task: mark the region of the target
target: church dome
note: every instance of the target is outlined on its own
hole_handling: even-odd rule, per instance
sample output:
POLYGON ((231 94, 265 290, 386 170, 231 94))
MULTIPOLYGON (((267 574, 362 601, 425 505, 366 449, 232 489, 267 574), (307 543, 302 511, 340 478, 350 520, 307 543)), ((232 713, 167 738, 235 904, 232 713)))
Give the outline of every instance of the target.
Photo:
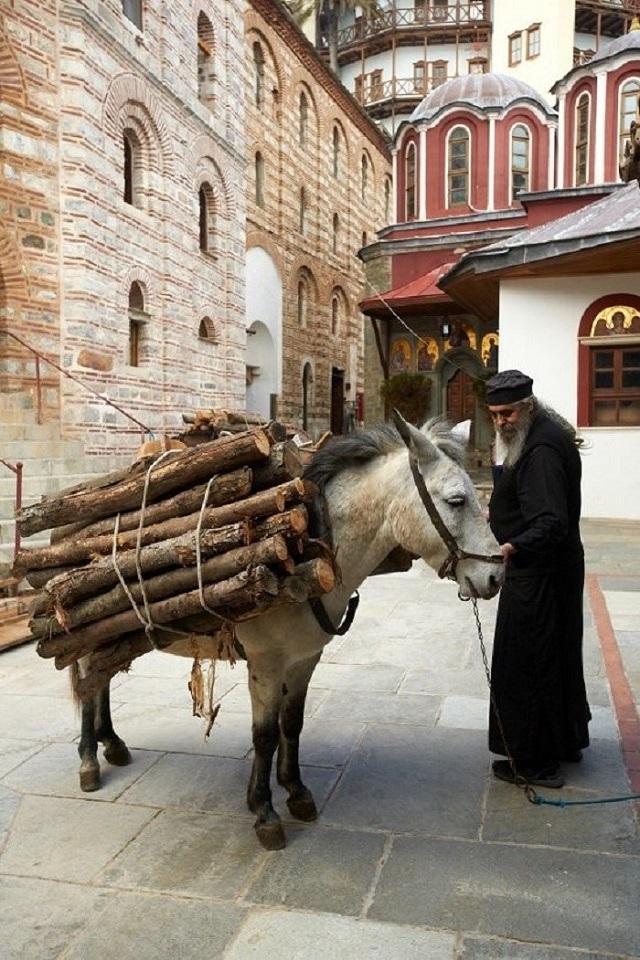
POLYGON ((494 73, 469 74, 450 79, 425 96, 410 117, 410 122, 432 119, 446 109, 455 106, 465 107, 472 106, 483 111, 488 110, 504 110, 516 102, 528 102, 540 108, 548 115, 554 114, 545 98, 530 85, 509 75, 494 73))
POLYGON ((618 54, 626 52, 636 51, 640 50, 640 29, 636 27, 631 29, 628 33, 624 34, 601 47, 591 58, 589 64, 608 59, 618 54))

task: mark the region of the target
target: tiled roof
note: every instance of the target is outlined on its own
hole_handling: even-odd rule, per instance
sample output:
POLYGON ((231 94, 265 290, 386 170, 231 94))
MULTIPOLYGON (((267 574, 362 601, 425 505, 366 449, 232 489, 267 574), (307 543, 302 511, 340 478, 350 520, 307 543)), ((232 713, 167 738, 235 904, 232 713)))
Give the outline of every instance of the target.
POLYGON ((544 97, 530 85, 512 76, 495 73, 463 75, 449 80, 439 86, 425 97, 411 115, 410 122, 425 119, 431 119, 446 108, 453 105, 472 105, 482 110, 493 109, 505 109, 515 102, 524 101, 532 102, 550 116, 555 114, 544 97))

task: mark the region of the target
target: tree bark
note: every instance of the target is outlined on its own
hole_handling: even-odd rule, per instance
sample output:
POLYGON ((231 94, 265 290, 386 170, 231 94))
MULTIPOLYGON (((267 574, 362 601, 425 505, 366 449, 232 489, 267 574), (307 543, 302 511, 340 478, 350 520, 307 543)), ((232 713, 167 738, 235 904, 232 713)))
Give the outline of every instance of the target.
MULTIPOLYGON (((201 560, 281 533, 288 542, 296 542, 305 531, 308 521, 306 507, 299 505, 284 513, 253 522, 248 521, 201 533, 201 560)), ((95 595, 117 584, 119 579, 111 558, 104 558, 85 567, 71 570, 51 579, 45 584, 45 588, 55 602, 64 608, 72 606, 83 598, 95 595)), ((141 549, 139 559, 141 571, 146 574, 172 567, 193 566, 196 562, 196 540, 195 531, 169 542, 154 544, 141 549)), ((117 555, 118 569, 126 581, 137 577, 136 550, 117 555)))
MULTIPOLYGON (((175 452, 148 475, 147 497, 150 502, 199 482, 218 472, 223 472, 264 459, 269 455, 271 444, 266 432, 258 428, 235 436, 227 437, 175 452)), ((72 522, 80 515, 88 522, 110 516, 118 512, 136 508, 140 505, 148 473, 138 473, 115 484, 87 491, 83 489, 67 495, 47 498, 18 512, 16 518, 23 536, 72 522)))
MULTIPOLYGON (((197 513, 175 518, 138 530, 126 531, 117 535, 117 551, 124 551, 172 540, 197 528, 199 522, 202 531, 222 527, 246 517, 264 516, 284 511, 286 506, 312 496, 311 485, 297 478, 284 484, 265 490, 239 501, 205 509, 201 515, 197 513)), ((102 536, 81 540, 76 537, 39 549, 26 549, 19 552, 14 563, 14 570, 22 576, 31 569, 83 564, 101 555, 105 556, 113 553, 114 535, 106 534, 102 536)))
MULTIPOLYGON (((143 589, 139 582, 132 582, 129 587, 129 597, 120 583, 108 591, 82 601, 71 607, 65 608, 49 594, 48 605, 53 611, 38 610, 38 604, 29 624, 33 637, 42 637, 62 633, 116 614, 131 607, 131 597, 138 606, 143 605, 143 589)), ((246 568, 260 564, 286 564, 289 554, 285 539, 280 534, 247 546, 228 551, 202 563, 200 570, 202 583, 206 585, 224 580, 236 575, 246 568)), ((144 594, 149 602, 191 591, 198 587, 198 572, 195 567, 170 569, 144 581, 144 594)), ((40 602, 44 608, 45 601, 40 602)))
MULTIPOLYGON (((146 507, 144 511, 145 526, 156 524, 168 519, 190 514, 201 507, 207 484, 204 483, 146 507)), ((221 475, 209 488, 208 505, 212 507, 248 496, 251 491, 253 479, 253 470, 247 466, 221 475)), ((76 539, 86 539, 113 533, 117 517, 113 516, 86 526, 83 521, 52 530, 50 540, 52 545, 72 535, 76 539)), ((119 528, 122 532, 139 528, 142 510, 134 510, 119 514, 119 528)))
MULTIPOLYGON (((200 591, 196 590, 149 604, 146 609, 140 609, 140 614, 156 625, 168 624, 203 610, 203 601, 223 619, 232 619, 234 608, 267 606, 278 593, 278 579, 266 566, 259 565, 224 581, 204 587, 201 598, 200 591)), ((44 658, 56 657, 60 666, 67 666, 106 641, 139 629, 141 621, 136 610, 131 609, 61 635, 42 637, 38 643, 37 652, 44 658)))

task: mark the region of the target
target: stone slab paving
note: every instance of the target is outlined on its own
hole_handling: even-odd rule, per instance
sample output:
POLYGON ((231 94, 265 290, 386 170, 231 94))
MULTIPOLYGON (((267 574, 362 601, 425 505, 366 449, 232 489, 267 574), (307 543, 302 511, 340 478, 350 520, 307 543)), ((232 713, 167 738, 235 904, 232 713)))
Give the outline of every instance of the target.
MULTIPOLYGON (((283 791, 274 785, 274 802, 284 821, 288 847, 270 854, 257 844, 245 800, 251 753, 250 709, 244 664, 219 666, 216 683, 222 709, 207 741, 202 720, 192 717, 188 691, 189 661, 153 653, 143 657, 111 685, 115 725, 134 753, 132 765, 120 768, 102 764, 103 786, 93 794, 80 793, 77 774, 78 721, 65 678, 29 644, 0 653, 0 960, 202 960, 298 960, 619 960, 640 957, 640 848, 636 805, 629 802, 562 807, 530 804, 520 791, 491 777, 486 741, 488 690, 471 607, 458 601, 455 588, 417 563, 409 573, 372 579, 363 586, 361 607, 351 632, 329 644, 310 687, 301 752, 305 778, 321 811, 316 824, 299 824, 288 815, 283 791)), ((598 579, 637 708, 640 671, 640 526, 593 521, 585 525, 588 568, 598 579)), ((592 712, 592 743, 581 764, 568 766, 566 787, 545 799, 594 800, 629 792, 629 781, 595 616, 586 597, 585 667, 592 712)), ((479 604, 488 657, 497 601, 479 604)))

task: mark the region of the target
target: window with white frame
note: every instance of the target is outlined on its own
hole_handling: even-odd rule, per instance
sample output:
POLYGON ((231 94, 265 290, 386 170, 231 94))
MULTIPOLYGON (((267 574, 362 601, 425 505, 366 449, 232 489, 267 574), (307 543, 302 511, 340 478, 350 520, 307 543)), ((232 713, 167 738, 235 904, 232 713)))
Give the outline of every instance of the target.
POLYGON ((522 32, 518 31, 510 35, 508 39, 508 60, 509 66, 514 66, 518 64, 522 61, 522 32))
POLYGON ((527 59, 531 59, 540 55, 541 49, 541 25, 537 23, 531 25, 527 30, 527 46, 526 53, 527 59))
POLYGON ((528 128, 522 124, 516 124, 511 131, 511 203, 516 202, 518 193, 528 191, 530 186, 531 137, 528 128))
POLYGON ((405 217, 406 221, 415 219, 417 215, 416 176, 416 148, 414 143, 410 143, 407 148, 405 160, 405 217))
POLYGON ((627 80, 622 86, 619 95, 619 159, 625 155, 625 149, 630 133, 630 128, 631 122, 635 120, 637 116, 640 94, 640 81, 635 78, 627 80))
POLYGON ((447 164, 447 207, 469 205, 470 199, 469 193, 470 177, 470 139, 469 130, 462 126, 456 126, 451 131, 448 137, 447 164))
POLYGON ((588 93, 584 93, 579 96, 576 104, 575 117, 575 143, 574 154, 575 158, 574 171, 574 186, 580 186, 587 183, 588 173, 589 147, 590 132, 589 127, 590 99, 588 93))

